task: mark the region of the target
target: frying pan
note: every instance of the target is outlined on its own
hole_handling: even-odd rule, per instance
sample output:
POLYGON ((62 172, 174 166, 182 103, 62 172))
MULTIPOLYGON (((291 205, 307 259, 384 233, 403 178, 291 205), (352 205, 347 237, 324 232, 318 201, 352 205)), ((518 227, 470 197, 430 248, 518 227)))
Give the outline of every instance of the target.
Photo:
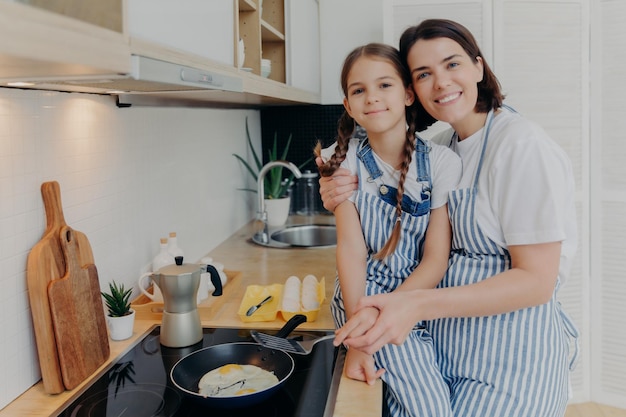
MULTIPOLYGON (((267 348, 253 342, 239 342, 215 345, 198 350, 185 356, 175 363, 170 372, 170 377, 175 387, 197 402, 208 407, 229 408, 246 407, 254 405, 263 401, 279 390, 293 372, 295 365, 293 358, 287 353, 281 350, 267 348), (200 380, 207 372, 228 364, 244 364, 255 365, 276 375, 278 382, 272 386, 263 390, 237 396, 215 397, 206 397, 198 393, 198 384, 200 380)), ((306 321, 306 315, 296 315, 283 326, 279 332, 284 338, 298 325, 306 321)))
POLYGON ((265 348, 255 343, 240 342, 216 345, 198 350, 180 359, 172 368, 170 375, 173 385, 190 397, 206 406, 223 408, 246 407, 262 402, 276 392, 286 381, 294 370, 294 361, 291 356, 284 351, 265 348), (277 383, 267 389, 243 395, 222 397, 204 397, 198 393, 198 384, 201 378, 208 372, 224 365, 233 363, 254 365, 275 374, 278 379, 277 383))

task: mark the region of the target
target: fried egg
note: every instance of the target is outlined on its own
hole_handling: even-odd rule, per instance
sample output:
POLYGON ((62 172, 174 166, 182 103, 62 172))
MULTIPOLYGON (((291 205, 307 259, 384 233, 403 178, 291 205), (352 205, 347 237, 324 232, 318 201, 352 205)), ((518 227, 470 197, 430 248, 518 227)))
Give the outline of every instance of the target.
POLYGON ((254 365, 227 364, 212 370, 207 373, 200 379, 198 387, 200 396, 222 397, 239 396, 249 394, 266 389, 278 383, 278 378, 272 373, 254 365))

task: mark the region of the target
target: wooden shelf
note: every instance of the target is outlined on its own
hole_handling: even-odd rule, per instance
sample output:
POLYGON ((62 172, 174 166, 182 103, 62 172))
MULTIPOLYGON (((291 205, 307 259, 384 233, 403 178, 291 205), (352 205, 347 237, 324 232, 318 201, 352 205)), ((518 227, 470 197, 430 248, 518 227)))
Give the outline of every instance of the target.
POLYGON ((252 0, 238 0, 238 4, 239 10, 240 12, 247 11, 256 11, 257 9, 256 3, 252 0))
POLYGON ((263 42, 284 42, 285 38, 284 34, 280 32, 263 20, 261 20, 261 38, 263 42))
POLYGON ((263 0, 262 9, 259 5, 259 0, 237 0, 238 10, 238 19, 236 23, 235 46, 237 56, 239 47, 238 40, 242 38, 245 48, 245 58, 243 67, 251 68, 253 74, 261 75, 261 59, 270 59, 272 69, 268 78, 281 83, 286 83, 285 25, 284 0, 263 0))

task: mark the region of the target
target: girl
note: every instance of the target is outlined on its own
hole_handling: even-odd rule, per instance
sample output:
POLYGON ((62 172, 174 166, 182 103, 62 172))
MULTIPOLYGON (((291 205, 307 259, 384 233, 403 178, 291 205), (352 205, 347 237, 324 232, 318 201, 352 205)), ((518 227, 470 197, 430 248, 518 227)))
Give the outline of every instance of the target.
MULTIPOLYGON (((445 272, 450 251, 451 233, 446 204, 448 192, 456 186, 461 172, 460 159, 447 148, 432 144, 416 137, 417 122, 411 107, 414 101, 409 75, 396 49, 388 45, 369 44, 353 50, 345 60, 341 76, 345 111, 339 123, 337 147, 324 155, 327 162, 319 168, 322 176, 330 176, 340 165, 360 177, 362 185, 352 198, 335 208, 337 228, 337 260, 338 278, 331 308, 338 328, 354 315, 357 302, 362 296, 421 288, 435 288, 445 272), (355 128, 355 122, 367 130, 367 138, 362 141, 350 138, 355 128)), ((349 377, 371 383, 381 375, 387 386, 385 397, 390 416, 450 416, 447 391, 435 360, 431 337, 422 324, 415 322, 404 344, 385 346, 373 356, 355 349, 347 350, 346 371, 349 377)), ((371 308, 369 318, 373 320, 378 312, 371 308)), ((359 317, 367 323, 367 313, 359 317)))

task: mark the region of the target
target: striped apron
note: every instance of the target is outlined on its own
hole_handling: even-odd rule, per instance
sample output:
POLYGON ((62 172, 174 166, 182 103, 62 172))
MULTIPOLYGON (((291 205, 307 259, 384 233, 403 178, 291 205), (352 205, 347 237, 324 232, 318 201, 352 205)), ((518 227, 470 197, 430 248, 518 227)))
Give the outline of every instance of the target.
MULTIPOLYGON (((437 361, 444 379, 450 390, 450 399, 453 415, 457 417, 556 417, 564 415, 568 394, 568 377, 569 338, 578 338, 577 330, 556 299, 556 288, 551 300, 545 304, 508 313, 486 317, 439 319, 426 323, 433 338, 437 361)), ((447 273, 438 287, 452 287, 476 283, 511 268, 510 252, 484 235, 476 221, 475 206, 478 182, 493 116, 490 111, 483 134, 482 152, 472 188, 456 190, 450 193, 448 209, 453 231, 452 252, 447 273)), ((569 367, 574 366, 575 354, 569 367)))
MULTIPOLYGON (((355 205, 359 213, 365 242, 368 249, 366 287, 366 295, 391 292, 403 282, 415 268, 421 258, 426 230, 430 213, 430 192, 431 188, 429 148, 421 139, 417 138, 415 156, 418 180, 422 185, 421 200, 416 201, 404 195, 402 206, 401 225, 401 239, 394 253, 383 261, 374 259, 373 255, 381 249, 388 239, 396 220, 395 213, 397 189, 381 182, 382 173, 378 168, 367 140, 361 141, 357 156, 357 175, 361 178, 361 164, 369 176, 365 181, 374 182, 379 186, 379 195, 373 195, 358 189, 355 196, 355 205)), ((374 355, 376 366, 386 370, 382 377, 385 384, 385 412, 392 416, 451 417, 448 388, 445 384, 436 363, 432 339, 422 323, 418 323, 403 344, 399 346, 388 344, 374 355)), ((337 278, 331 309, 337 327, 341 327, 346 321, 346 317, 338 279, 337 278)))

